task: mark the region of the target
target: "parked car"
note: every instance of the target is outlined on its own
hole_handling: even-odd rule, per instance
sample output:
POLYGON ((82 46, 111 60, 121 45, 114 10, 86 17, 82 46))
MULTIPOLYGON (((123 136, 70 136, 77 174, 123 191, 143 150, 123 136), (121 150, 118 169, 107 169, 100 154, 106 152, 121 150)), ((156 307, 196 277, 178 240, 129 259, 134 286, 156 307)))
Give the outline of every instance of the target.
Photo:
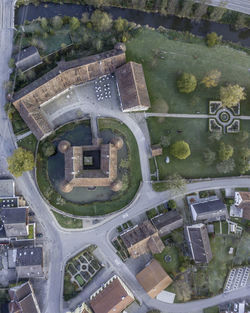
POLYGON ((31 211, 27 214, 30 216, 34 216, 35 214, 35 213, 31 211))
POLYGON ((43 234, 42 233, 38 233, 37 232, 36 237, 39 238, 43 237, 43 234))

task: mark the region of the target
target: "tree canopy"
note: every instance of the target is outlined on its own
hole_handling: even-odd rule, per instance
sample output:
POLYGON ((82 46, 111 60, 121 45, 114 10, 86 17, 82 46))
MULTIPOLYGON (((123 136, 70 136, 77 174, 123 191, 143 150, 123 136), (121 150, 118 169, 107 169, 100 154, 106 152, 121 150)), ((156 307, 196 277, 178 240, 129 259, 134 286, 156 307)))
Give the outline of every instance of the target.
POLYGON ((50 142, 46 141, 43 145, 42 147, 42 151, 44 155, 44 156, 48 157, 53 155, 53 153, 54 155, 56 150, 54 145, 50 142))
POLYGON ((170 153, 176 157, 176 158, 181 159, 185 159, 190 156, 191 152, 190 149, 189 144, 184 141, 178 141, 176 142, 170 146, 170 153))
POLYGON ((183 93, 190 93, 194 91, 196 89, 197 83, 196 77, 193 74, 189 73, 184 73, 186 72, 182 73, 180 77, 178 78, 177 82, 177 86, 180 92, 183 93))
POLYGON ((91 17, 91 21, 94 27, 97 31, 106 31, 110 29, 111 27, 113 22, 112 19, 108 13, 100 11, 101 10, 95 10, 91 17))
POLYGON ((80 27, 80 23, 79 19, 75 17, 71 17, 70 20, 70 27, 71 31, 74 31, 80 27))
POLYGON ((242 87, 237 84, 233 85, 229 84, 228 86, 222 87, 220 89, 220 98, 224 107, 232 107, 238 104, 240 101, 245 99, 246 97, 246 95, 243 87, 242 87))
POLYGON ((230 158, 230 159, 222 161, 222 162, 217 164, 216 168, 219 173, 221 173, 225 174, 233 171, 235 167, 235 163, 234 159, 230 158))
POLYGON ((227 160, 232 157, 234 150, 232 146, 228 144, 226 144, 223 142, 221 142, 219 148, 218 155, 219 153, 219 158, 222 162, 223 161, 227 160))
POLYGON ((208 34, 207 33, 206 39, 206 43, 208 47, 213 47, 218 44, 221 40, 221 37, 216 34, 218 33, 212 32, 208 34))
POLYGON ((61 17, 57 16, 56 16, 52 18, 52 24, 53 28, 57 30, 61 29, 63 25, 63 21, 61 17))
POLYGON ((207 88, 216 87, 218 84, 221 76, 221 72, 217 70, 212 70, 206 74, 202 80, 201 83, 204 84, 207 88))
POLYGON ((23 172, 32 170, 34 167, 34 156, 32 152, 24 149, 20 147, 14 151, 13 155, 11 156, 7 159, 8 163, 8 170, 16 177, 22 176, 23 172))

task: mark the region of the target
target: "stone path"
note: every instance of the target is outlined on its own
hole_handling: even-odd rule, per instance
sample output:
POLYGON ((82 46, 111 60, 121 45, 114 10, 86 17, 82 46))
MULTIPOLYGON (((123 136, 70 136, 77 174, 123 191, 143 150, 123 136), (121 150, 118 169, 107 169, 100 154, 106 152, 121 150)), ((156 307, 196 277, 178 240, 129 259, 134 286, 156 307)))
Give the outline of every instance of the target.
POLYGON ((17 141, 21 140, 32 134, 32 133, 33 132, 29 131, 25 133, 20 135, 17 135, 16 138, 17 141))
MULTIPOLYGON (((145 117, 166 117, 183 118, 199 118, 203 119, 215 117, 218 115, 200 114, 190 114, 172 113, 145 113, 145 117)), ((244 120, 250 120, 250 116, 234 116, 234 118, 244 120)))

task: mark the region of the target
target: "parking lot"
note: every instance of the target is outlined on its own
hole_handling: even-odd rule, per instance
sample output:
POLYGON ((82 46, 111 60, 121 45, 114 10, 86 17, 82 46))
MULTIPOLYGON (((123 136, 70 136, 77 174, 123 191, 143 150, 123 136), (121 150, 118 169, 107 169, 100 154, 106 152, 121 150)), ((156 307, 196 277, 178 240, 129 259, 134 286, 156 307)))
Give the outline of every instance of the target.
POLYGON ((239 268, 235 268, 230 271, 226 284, 224 290, 224 292, 229 292, 245 286, 250 283, 250 268, 248 267, 241 267, 239 268))

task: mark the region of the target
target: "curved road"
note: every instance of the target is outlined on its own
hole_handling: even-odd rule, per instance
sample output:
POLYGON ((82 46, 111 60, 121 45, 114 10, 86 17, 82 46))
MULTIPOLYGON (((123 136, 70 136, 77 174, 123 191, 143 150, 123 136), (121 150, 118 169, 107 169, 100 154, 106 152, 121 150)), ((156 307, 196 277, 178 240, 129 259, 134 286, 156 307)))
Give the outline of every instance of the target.
MULTIPOLYGON (((148 297, 126 265, 118 259, 116 254, 109 240, 110 231, 121 223, 124 211, 113 216, 101 224, 97 224, 93 229, 72 231, 63 229, 59 226, 51 213, 49 207, 43 200, 30 173, 26 173, 16 180, 17 185, 43 225, 49 238, 49 254, 50 262, 47 285, 46 306, 43 311, 47 313, 58 312, 63 312, 67 309, 63 307, 62 297, 62 293, 64 266, 68 259, 89 244, 97 244, 113 269, 126 283, 131 288, 137 299, 143 304, 139 311, 145 313, 148 307, 154 307, 164 312, 197 312, 206 307, 221 303, 230 300, 236 299, 249 294, 249 288, 243 288, 227 295, 223 294, 213 298, 182 304, 166 304, 148 297)), ((9 0, 0 0, 0 13, 3 17, 3 12, 9 12, 9 14, 5 13, 0 25, 0 43, 1 51, 0 66, 1 70, 0 79, 0 97, 1 101, 0 112, 0 149, 1 153, 0 158, 0 172, 2 176, 8 174, 6 158, 11 155, 16 146, 16 140, 9 121, 6 116, 4 109, 5 99, 5 94, 3 86, 4 81, 8 80, 9 74, 8 63, 11 53, 13 32, 11 28, 14 9, 14 3, 9 0)), ((157 193, 153 191, 150 182, 150 174, 148 160, 148 145, 143 132, 132 117, 128 114, 120 113, 117 117, 117 112, 115 112, 115 117, 120 119, 131 128, 139 146, 143 180, 142 186, 137 196, 132 203, 126 210, 127 215, 126 218, 130 219, 148 209, 157 205, 173 196, 172 192, 168 191, 157 193)), ((229 179, 216 179, 212 181, 198 182, 187 185, 187 192, 210 189, 212 184, 213 188, 226 188, 250 186, 250 180, 242 177, 229 179)), ((97 112, 100 114, 112 116, 112 112, 97 112)))

